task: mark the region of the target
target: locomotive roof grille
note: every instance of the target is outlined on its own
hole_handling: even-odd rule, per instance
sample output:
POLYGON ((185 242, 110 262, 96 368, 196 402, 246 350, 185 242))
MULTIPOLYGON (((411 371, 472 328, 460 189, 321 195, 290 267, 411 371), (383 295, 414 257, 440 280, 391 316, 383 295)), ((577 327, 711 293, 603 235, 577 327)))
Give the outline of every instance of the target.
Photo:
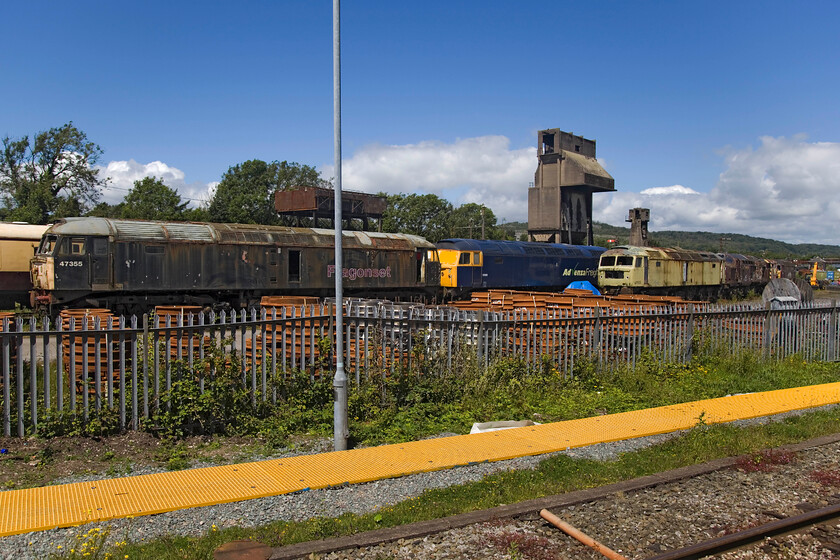
MULTIPOLYGON (((282 226, 268 226, 252 224, 226 224, 187 222, 169 222, 130 220, 118 220, 94 217, 73 217, 63 219, 50 228, 50 232, 59 235, 74 235, 113 236, 118 240, 134 240, 158 242, 174 241, 179 242, 251 244, 279 244, 309 246, 332 246, 334 242, 334 230, 307 228, 293 228, 282 226)), ((344 231, 343 237, 348 247, 371 247, 376 249, 413 250, 418 248, 433 249, 434 245, 421 237, 408 234, 344 231)))

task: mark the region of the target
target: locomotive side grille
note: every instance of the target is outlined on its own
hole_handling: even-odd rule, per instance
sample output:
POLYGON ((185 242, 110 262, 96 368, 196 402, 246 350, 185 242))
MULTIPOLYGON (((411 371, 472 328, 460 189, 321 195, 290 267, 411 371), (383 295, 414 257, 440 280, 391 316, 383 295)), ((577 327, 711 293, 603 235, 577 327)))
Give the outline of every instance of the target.
POLYGON ((622 271, 612 270, 604 270, 604 277, 610 279, 624 279, 626 274, 622 271))

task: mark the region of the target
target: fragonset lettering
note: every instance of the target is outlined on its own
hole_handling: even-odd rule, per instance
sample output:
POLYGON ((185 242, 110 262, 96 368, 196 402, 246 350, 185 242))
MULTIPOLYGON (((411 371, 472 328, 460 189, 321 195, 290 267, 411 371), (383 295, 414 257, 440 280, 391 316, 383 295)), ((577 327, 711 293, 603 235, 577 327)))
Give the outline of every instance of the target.
MULTIPOLYGON (((383 268, 342 268, 342 277, 352 281, 358 278, 391 278, 391 267, 389 266, 383 268)), ((335 274, 336 269, 335 265, 327 265, 327 277, 330 278, 335 274)))

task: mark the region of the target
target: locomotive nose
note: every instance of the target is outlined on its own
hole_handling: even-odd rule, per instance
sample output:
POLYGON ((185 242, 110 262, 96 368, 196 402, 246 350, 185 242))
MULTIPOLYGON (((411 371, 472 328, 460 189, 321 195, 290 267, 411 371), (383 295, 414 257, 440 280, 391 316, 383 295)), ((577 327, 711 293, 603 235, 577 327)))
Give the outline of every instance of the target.
POLYGON ((53 289, 52 274, 53 268, 52 263, 52 259, 47 257, 35 257, 31 262, 31 280, 33 288, 37 290, 48 290, 53 289))

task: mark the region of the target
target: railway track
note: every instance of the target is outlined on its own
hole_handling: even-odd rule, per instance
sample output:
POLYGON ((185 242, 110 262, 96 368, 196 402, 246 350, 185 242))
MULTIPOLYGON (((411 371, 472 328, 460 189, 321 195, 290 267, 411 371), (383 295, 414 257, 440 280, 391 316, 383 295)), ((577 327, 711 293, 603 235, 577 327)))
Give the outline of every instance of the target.
POLYGON ((811 534, 828 550, 833 553, 840 553, 840 547, 831 536, 833 527, 840 523, 840 502, 823 507, 747 529, 654 556, 648 560, 694 560, 747 547, 774 537, 795 534, 811 534))
POLYGON ((838 557, 840 547, 840 437, 783 448, 771 454, 725 459, 613 485, 448 518, 335 539, 273 549, 271 559, 315 558, 322 560, 410 559, 415 560, 458 558, 501 560, 511 558, 543 560, 552 559, 601 559, 605 557, 568 536, 538 516, 544 507, 628 560, 674 560, 686 558, 759 559, 795 558, 827 560, 838 557))

